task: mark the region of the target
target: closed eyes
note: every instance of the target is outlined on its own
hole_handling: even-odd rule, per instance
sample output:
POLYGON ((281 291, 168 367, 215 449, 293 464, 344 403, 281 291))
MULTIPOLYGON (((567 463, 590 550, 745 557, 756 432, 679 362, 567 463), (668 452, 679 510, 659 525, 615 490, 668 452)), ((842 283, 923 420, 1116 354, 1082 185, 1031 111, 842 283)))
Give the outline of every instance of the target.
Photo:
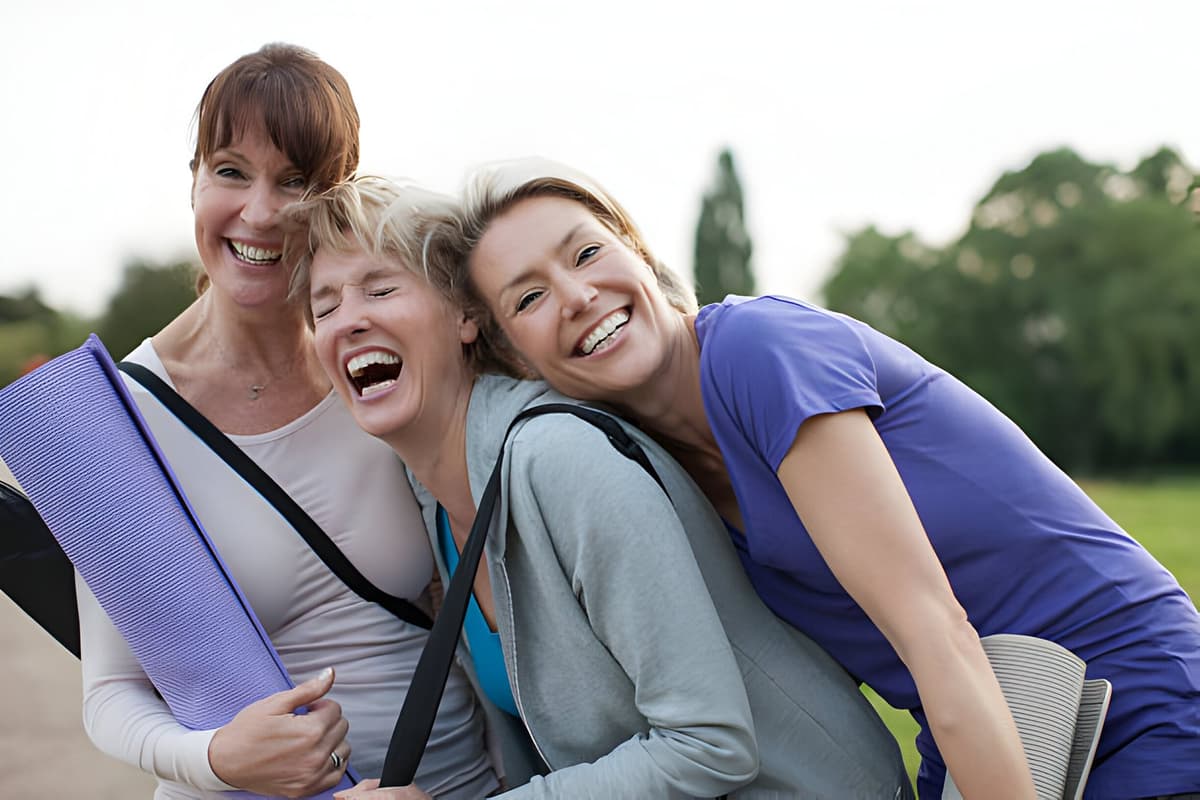
MULTIPOLYGON (((367 289, 362 289, 364 296, 371 298, 382 298, 387 297, 396 291, 398 287, 390 286, 383 286, 375 288, 367 289)), ((318 310, 314 305, 312 311, 314 320, 320 320, 328 316, 339 308, 341 304, 339 303, 318 310)))

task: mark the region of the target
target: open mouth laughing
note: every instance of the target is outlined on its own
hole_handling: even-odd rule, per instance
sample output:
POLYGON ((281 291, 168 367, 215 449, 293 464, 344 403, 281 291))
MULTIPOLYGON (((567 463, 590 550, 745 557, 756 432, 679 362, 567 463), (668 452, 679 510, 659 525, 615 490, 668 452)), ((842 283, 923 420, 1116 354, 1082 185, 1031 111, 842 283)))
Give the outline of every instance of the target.
POLYGON ((396 354, 387 350, 375 349, 355 355, 346 362, 346 373, 351 383, 361 397, 366 397, 384 390, 395 384, 402 370, 403 360, 396 354))
POLYGON ((579 342, 576 346, 576 355, 587 356, 605 350, 617 341, 619 331, 630 321, 630 309, 622 308, 611 313, 594 326, 579 342))

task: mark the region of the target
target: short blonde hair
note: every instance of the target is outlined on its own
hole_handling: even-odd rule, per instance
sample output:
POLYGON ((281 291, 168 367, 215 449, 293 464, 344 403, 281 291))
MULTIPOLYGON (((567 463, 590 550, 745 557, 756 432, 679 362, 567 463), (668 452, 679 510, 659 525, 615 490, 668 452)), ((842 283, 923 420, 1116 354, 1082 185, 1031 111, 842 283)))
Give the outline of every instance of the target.
POLYGON ((574 168, 542 158, 524 158, 493 163, 478 168, 467 181, 456 218, 439 224, 430 230, 425 250, 426 268, 432 274, 437 274, 469 316, 479 325, 481 335, 492 343, 495 352, 504 356, 508 370, 524 364, 501 331, 493 314, 470 278, 470 258, 492 222, 515 204, 529 198, 543 196, 561 197, 580 203, 602 224, 631 248, 648 264, 669 304, 686 315, 697 311, 695 294, 678 275, 655 257, 630 215, 598 182, 574 168))
MULTIPOLYGON (((283 211, 284 241, 284 261, 294 265, 289 287, 289 296, 303 305, 310 327, 313 321, 307 297, 310 290, 312 262, 317 252, 322 249, 344 252, 360 250, 374 257, 394 262, 425 279, 453 305, 459 306, 449 275, 428 267, 425 251, 432 229, 456 225, 458 206, 453 198, 409 183, 401 183, 375 176, 362 176, 333 186, 290 205, 283 211)), ((464 359, 474 372, 499 371, 518 377, 528 375, 527 369, 509 366, 509 359, 494 354, 485 339, 463 345, 464 359)))

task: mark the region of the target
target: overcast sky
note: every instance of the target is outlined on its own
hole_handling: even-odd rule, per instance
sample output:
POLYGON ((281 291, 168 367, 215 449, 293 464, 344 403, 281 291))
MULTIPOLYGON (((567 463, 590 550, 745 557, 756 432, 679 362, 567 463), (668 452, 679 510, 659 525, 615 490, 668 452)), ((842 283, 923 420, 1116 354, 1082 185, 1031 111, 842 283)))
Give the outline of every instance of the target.
POLYGON ((413 178, 447 192, 456 188, 471 164, 533 153, 566 161, 593 174, 632 211, 662 259, 688 273, 699 202, 722 146, 732 146, 744 186, 761 290, 813 296, 841 248, 842 234, 872 221, 893 234, 909 227, 934 245, 960 234, 973 203, 1005 169, 1017 169, 1044 149, 1068 144, 1090 159, 1128 167, 1164 143, 1177 148, 1192 165, 1200 161, 1200 4, 1192 0, 1076 0, 793 2, 658 2, 654 0, 455 2, 253 1, 185 3, 114 0, 99 2, 6 2, 0 13, 0 143, 7 181, 0 194, 6 244, 0 267, 0 293, 36 283, 50 303, 90 314, 102 309, 128 259, 194 258, 188 195, 192 112, 208 80, 227 63, 269 41, 289 41, 313 49, 347 76, 363 119, 361 172, 413 178))

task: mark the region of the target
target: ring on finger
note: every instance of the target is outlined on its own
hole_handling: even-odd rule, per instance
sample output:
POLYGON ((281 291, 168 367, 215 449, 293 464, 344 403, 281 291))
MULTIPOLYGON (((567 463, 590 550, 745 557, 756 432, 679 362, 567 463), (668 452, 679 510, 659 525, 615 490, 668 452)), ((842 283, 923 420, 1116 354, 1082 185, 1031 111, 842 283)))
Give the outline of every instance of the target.
POLYGON ((334 769, 336 770, 341 768, 343 761, 342 757, 335 751, 331 752, 329 757, 334 769))

